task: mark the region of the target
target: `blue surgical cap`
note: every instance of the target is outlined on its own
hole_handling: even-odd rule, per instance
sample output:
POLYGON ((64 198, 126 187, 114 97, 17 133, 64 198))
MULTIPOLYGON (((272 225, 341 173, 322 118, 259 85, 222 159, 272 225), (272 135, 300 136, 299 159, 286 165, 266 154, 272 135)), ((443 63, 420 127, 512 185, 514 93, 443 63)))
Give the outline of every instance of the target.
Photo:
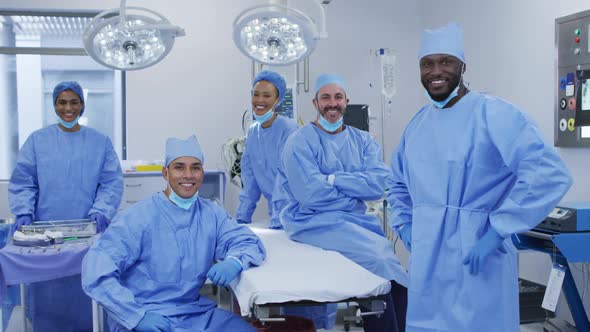
POLYGON ((204 157, 200 146, 195 135, 191 135, 188 139, 184 140, 175 138, 169 138, 166 143, 166 147, 165 166, 169 166, 171 162, 180 157, 194 157, 200 160, 204 165, 204 157))
POLYGON ((436 54, 446 54, 454 56, 464 62, 465 62, 464 49, 464 40, 462 28, 459 24, 453 22, 440 28, 431 30, 427 29, 422 32, 421 44, 419 54, 419 59, 421 59, 425 56, 436 54))
POLYGON ((273 71, 267 70, 263 70, 257 74, 253 81, 252 86, 253 87, 260 81, 267 81, 274 85, 278 92, 279 96, 279 101, 277 105, 281 104, 283 102, 286 90, 286 83, 283 77, 279 74, 273 71))
POLYGON ((322 74, 317 78, 315 88, 314 95, 318 96, 317 95, 318 91, 323 87, 330 84, 335 84, 339 86, 342 90, 346 91, 344 80, 341 76, 334 74, 322 74))
POLYGON ((84 97, 83 90, 79 83, 74 81, 62 81, 55 86, 53 92, 53 102, 55 106, 55 104, 59 95, 64 91, 68 90, 72 91, 78 95, 83 105, 79 115, 83 114, 85 107, 85 102, 84 97))

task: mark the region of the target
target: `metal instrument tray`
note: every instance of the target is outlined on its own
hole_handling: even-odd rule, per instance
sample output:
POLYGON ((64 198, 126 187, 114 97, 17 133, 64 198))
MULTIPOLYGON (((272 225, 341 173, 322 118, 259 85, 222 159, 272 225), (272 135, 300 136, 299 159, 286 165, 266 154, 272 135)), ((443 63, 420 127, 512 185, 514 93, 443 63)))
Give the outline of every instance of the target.
POLYGON ((24 225, 20 227, 20 231, 26 234, 34 234, 36 233, 41 234, 47 231, 58 231, 62 232, 64 238, 71 237, 91 237, 97 233, 96 223, 88 219, 78 219, 74 220, 41 221, 36 221, 29 225, 24 225))

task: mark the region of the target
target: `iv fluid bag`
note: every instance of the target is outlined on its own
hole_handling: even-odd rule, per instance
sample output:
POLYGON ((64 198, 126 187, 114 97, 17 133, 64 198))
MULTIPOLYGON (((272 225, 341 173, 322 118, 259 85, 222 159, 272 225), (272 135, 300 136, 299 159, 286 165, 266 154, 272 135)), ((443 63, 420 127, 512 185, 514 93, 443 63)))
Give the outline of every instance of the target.
POLYGON ((380 56, 381 62, 382 89, 382 93, 387 99, 391 99, 396 93, 395 67, 396 65, 396 56, 393 52, 388 49, 385 49, 380 56))

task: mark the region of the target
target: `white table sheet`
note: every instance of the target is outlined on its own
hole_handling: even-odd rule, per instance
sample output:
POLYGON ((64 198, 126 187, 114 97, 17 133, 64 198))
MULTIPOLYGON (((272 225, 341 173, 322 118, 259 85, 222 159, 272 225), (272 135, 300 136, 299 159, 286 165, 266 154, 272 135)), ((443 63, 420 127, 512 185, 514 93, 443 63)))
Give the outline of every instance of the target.
POLYGON ((370 272, 339 253, 300 243, 290 240, 284 231, 256 228, 250 228, 261 238, 267 251, 266 261, 259 267, 255 267, 243 272, 240 277, 231 284, 234 293, 240 306, 242 316, 249 316, 252 306, 273 303, 282 303, 306 300, 321 302, 339 302, 354 297, 362 298, 380 295, 389 292, 391 286, 389 281, 370 272))

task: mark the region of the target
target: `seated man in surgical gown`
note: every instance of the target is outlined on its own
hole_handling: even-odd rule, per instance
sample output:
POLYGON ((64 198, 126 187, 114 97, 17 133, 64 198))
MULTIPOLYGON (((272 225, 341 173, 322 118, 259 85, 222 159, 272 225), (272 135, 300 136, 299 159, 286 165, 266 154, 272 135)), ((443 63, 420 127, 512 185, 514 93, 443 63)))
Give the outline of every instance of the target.
POLYGON ((200 295, 199 291, 208 277, 217 285, 226 286, 244 270, 262 263, 265 257, 265 250, 260 240, 247 227, 237 224, 224 209, 212 202, 197 195, 204 176, 203 164, 204 158, 195 135, 186 140, 172 138, 167 141, 165 165, 161 172, 168 185, 165 191, 156 193, 118 214, 109 228, 87 253, 82 265, 82 283, 84 291, 107 309, 111 331, 254 331, 247 322, 229 312, 217 308, 214 302, 200 295))
POLYGON ((392 246, 385 236, 380 222, 375 216, 366 214, 365 200, 378 200, 384 195, 386 179, 391 175, 382 159, 380 146, 367 133, 350 126, 343 126, 343 117, 348 101, 343 79, 337 75, 325 74, 317 78, 313 103, 318 112, 318 119, 294 132, 287 141, 282 156, 278 183, 290 201, 281 212, 281 221, 290 238, 296 241, 339 252, 371 272, 392 282, 392 292, 386 296, 388 310, 379 318, 372 316, 363 317, 365 331, 403 331, 405 312, 405 287, 407 283, 407 275, 394 254, 392 246))

